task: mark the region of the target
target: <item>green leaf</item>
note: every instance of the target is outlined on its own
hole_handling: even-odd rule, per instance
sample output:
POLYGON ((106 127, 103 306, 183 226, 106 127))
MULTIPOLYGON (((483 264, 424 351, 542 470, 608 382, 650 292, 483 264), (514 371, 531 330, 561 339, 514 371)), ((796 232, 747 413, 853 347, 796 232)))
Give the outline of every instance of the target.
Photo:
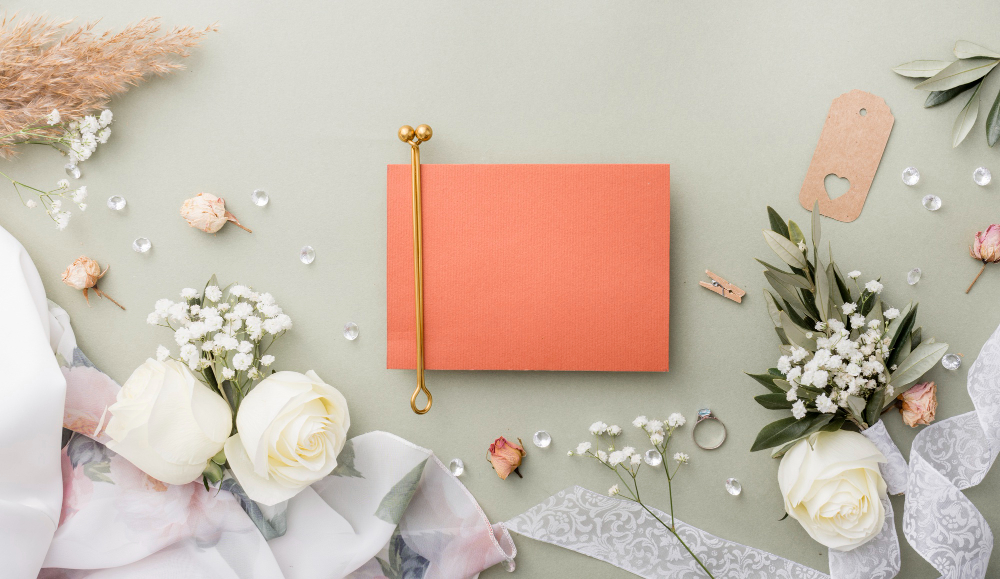
POLYGON ((806 317, 800 316, 796 313, 796 310, 789 305, 788 302, 783 302, 787 307, 782 311, 787 314, 792 321, 798 326, 803 328, 808 326, 808 322, 806 321, 806 317))
POLYGON ((982 87, 982 82, 975 90, 969 100, 956 119, 953 129, 953 148, 958 146, 962 142, 972 129, 978 116, 980 100, 980 91, 982 87))
POLYGON ((769 246, 778 256, 785 263, 793 267, 806 268, 807 264, 806 260, 798 246, 777 232, 767 230, 763 232, 766 241, 769 246))
POLYGON ((789 239, 789 230, 785 224, 784 220, 780 216, 774 209, 769 206, 768 205, 767 210, 772 231, 778 233, 787 239, 789 239))
POLYGON ((817 257, 816 261, 815 278, 815 302, 820 315, 820 321, 827 321, 830 317, 831 300, 830 295, 831 288, 826 270, 817 257))
POLYGON ((903 341, 907 337, 914 327, 918 306, 914 305, 905 316, 901 315, 902 320, 894 335, 890 344, 890 352, 886 362, 887 366, 891 366, 898 363, 899 356, 897 352, 903 341))
POLYGON ((791 409, 793 405, 793 401, 788 401, 785 393, 771 393, 755 396, 754 398, 760 405, 767 409, 776 410, 782 410, 791 409))
POLYGON ((921 344, 922 340, 922 327, 918 327, 912 331, 910 340, 911 344, 911 350, 915 348, 921 344))
POLYGON ((861 396, 851 395, 847 397, 848 407, 854 415, 863 417, 865 412, 866 402, 861 396))
POLYGON ((889 323, 886 329, 885 337, 889 339, 891 344, 892 341, 898 333, 901 325, 913 308, 913 302, 909 302, 900 312, 900 315, 889 323))
POLYGON ((961 40, 955 43, 954 52, 959 59, 967 59, 977 57, 985 57, 989 58, 1000 59, 1000 54, 982 46, 968 41, 961 40))
POLYGON ((853 300, 850 289, 847 285, 844 277, 837 264, 833 262, 833 266, 835 274, 835 279, 844 303, 852 302, 853 300))
POLYGON ((419 484, 427 459, 418 464, 399 480, 382 499, 376 511, 375 516, 393 525, 398 525, 400 520, 419 484))
POLYGON ((365 478, 355 467, 355 450, 353 447, 353 439, 348 439, 340 453, 337 457, 337 465, 329 476, 336 476, 354 478, 365 478))
POLYGON ((940 72, 950 65, 951 61, 931 60, 917 60, 902 64, 892 69, 892 71, 905 77, 918 78, 928 78, 932 77, 940 72))
POLYGON ((991 148, 1000 138, 1000 91, 998 94, 990 110, 986 120, 986 131, 988 144, 991 148))
POLYGON ((917 380, 933 367, 944 355, 948 349, 948 344, 924 341, 909 354, 898 366, 897 370, 891 374, 889 383, 898 391, 917 380))
POLYGON ((834 414, 823 414, 811 413, 799 420, 792 417, 784 418, 766 425, 759 433, 751 449, 752 452, 780 446, 802 437, 813 428, 817 430, 827 424, 834 418, 834 414))
POLYGON ((866 406, 863 418, 865 423, 870 426, 875 424, 879 419, 883 406, 885 387, 878 387, 871 395, 866 406))
POLYGON ((780 320, 779 313, 783 310, 777 303, 773 295, 764 288, 764 297, 769 315, 773 323, 776 327, 780 327, 780 320))
POLYGON ((782 345, 791 345, 790 341, 789 341, 785 332, 781 327, 775 327, 774 329, 779 338, 779 340, 782 345))
POLYGON ((811 351, 816 349, 816 344, 815 340, 806 336, 806 331, 791 321, 785 312, 781 312, 780 315, 782 323, 782 329, 784 329, 787 337, 792 343, 811 351))
POLYGON ((821 235, 820 215, 818 199, 814 204, 812 211, 812 221, 811 225, 812 229, 811 234, 815 253, 814 257, 818 258, 818 254, 821 235))
POLYGON ((772 393, 783 393, 784 391, 775 385, 774 377, 767 374, 756 374, 744 373, 762 385, 772 393))
POLYGON ((924 108, 931 108, 950 101, 960 94, 970 89, 974 88, 981 82, 977 80, 954 88, 941 91, 934 91, 930 92, 924 104, 924 108))
POLYGON ((787 273, 766 262, 759 259, 755 260, 767 268, 773 275, 787 285, 806 289, 812 289, 812 285, 808 280, 801 276, 787 273))
POLYGON ((830 296, 832 304, 834 305, 832 317, 836 317, 839 319, 843 320, 841 306, 843 306, 845 302, 837 278, 835 267, 833 263, 827 266, 826 274, 829 281, 830 289, 830 296))
POLYGON ((790 240, 797 244, 800 242, 804 242, 806 238, 800 228, 795 222, 790 220, 788 223, 788 228, 790 236, 790 240))
POLYGON ((976 57, 956 61, 934 76, 919 84, 915 88, 930 91, 941 91, 960 86, 984 77, 998 64, 1000 59, 976 57))
POLYGON ((789 309, 793 309, 804 315, 805 313, 805 308, 794 289, 786 285, 769 271, 765 271, 764 276, 772 287, 784 301, 787 305, 789 309))

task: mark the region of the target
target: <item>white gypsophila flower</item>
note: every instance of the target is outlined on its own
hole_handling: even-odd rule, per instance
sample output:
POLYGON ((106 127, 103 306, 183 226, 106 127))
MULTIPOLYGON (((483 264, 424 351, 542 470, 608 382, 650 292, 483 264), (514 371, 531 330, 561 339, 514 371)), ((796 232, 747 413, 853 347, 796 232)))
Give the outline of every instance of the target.
POLYGON ((796 346, 793 346, 791 351, 792 357, 792 362, 800 362, 808 355, 808 351, 804 348, 796 346))
POLYGON ((60 123, 61 119, 61 115, 57 109, 53 109, 45 118, 47 124, 51 126, 60 123))
POLYGON ((214 341, 209 340, 202 343, 202 350, 206 352, 209 352, 214 350, 215 349, 215 345, 214 341))
POLYGON ((262 320, 256 316, 250 316, 245 321, 245 325, 249 336, 252 340, 257 341, 262 337, 263 333, 262 320))
POLYGON ((237 349, 239 353, 247 354, 251 352, 254 346, 251 342, 247 341, 241 341, 238 346, 237 349))
MULTIPOLYGON (((201 311, 201 306, 197 304, 194 304, 190 306, 190 313, 192 316, 199 315, 201 311)), ((195 297, 199 297, 197 295, 197 293, 195 297)))
POLYGON ((37 204, 34 200, 30 199, 28 200, 27 200, 25 204, 27 208, 31 209, 36 208, 37 204))
POLYGON ((818 410, 824 413, 835 413, 838 408, 837 404, 825 393, 817 396, 815 403, 818 410))
POLYGON ((826 322, 817 322, 813 328, 817 331, 824 331, 828 328, 826 322))
POLYGON ((797 246, 801 252, 802 250, 804 253, 807 249, 807 247, 804 241, 799 241, 797 245, 797 246))
POLYGON ((165 299, 159 299, 155 304, 154 308, 156 312, 164 316, 167 314, 169 307, 174 304, 171 300, 165 299))
POLYGON ((79 208, 81 212, 86 211, 87 207, 87 204, 83 203, 78 203, 78 208, 79 208))
POLYGON ((786 381, 793 382, 801 376, 802 372, 802 368, 797 366, 791 369, 786 376, 786 381))
POLYGON ((847 303, 843 304, 842 309, 843 314, 848 315, 853 314, 857 309, 857 304, 852 302, 853 303, 847 303))
POLYGON ((88 134, 91 134, 97 131, 101 127, 98 121, 93 115, 87 115, 80 122, 79 128, 81 133, 85 136, 88 134))
POLYGON ((576 449, 576 454, 582 455, 588 452, 592 448, 592 444, 589 442, 581 442, 576 449))
POLYGON ((233 366, 235 369, 240 371, 247 370, 251 365, 253 361, 253 357, 248 354, 244 353, 239 353, 234 355, 232 360, 233 366))
POLYGON ((252 379, 255 379, 261 376, 261 374, 258 368, 256 367, 251 367, 248 371, 248 377, 252 379))
POLYGON ((783 374, 787 374, 791 370, 792 364, 792 359, 788 356, 781 356, 777 363, 777 369, 783 374))
POLYGON ((229 292, 231 296, 240 297, 244 297, 248 296, 250 292, 249 288, 243 285, 236 284, 232 287, 229 292))
POLYGON ((109 140, 111 133, 111 128, 102 128, 96 135, 96 141, 101 144, 105 144, 109 140))
POLYGON ((236 316, 241 319, 245 319, 250 316, 253 312, 253 306, 246 302, 241 302, 236 304, 233 308, 232 314, 236 316))
MULTIPOLYGON (((183 288, 180 293, 181 297, 185 299, 194 299, 198 298, 199 294, 197 290, 193 288, 183 288)), ((196 313, 195 311, 191 313, 196 313)))
POLYGON ((637 428, 642 428, 648 423, 646 416, 642 415, 632 421, 633 426, 637 428))
POLYGON ((282 330, 281 324, 277 320, 272 318, 264 321, 262 325, 262 329, 268 333, 274 335, 280 333, 282 330))
POLYGON ((878 328, 881 324, 881 320, 877 319, 872 319, 867 324, 869 328, 874 329, 878 328))
POLYGON ((657 445, 661 444, 663 442, 664 438, 663 434, 658 432, 653 432, 649 437, 652 444, 657 445))
POLYGON ((217 306, 220 312, 225 312, 229 310, 230 308, 230 304, 228 303, 221 303, 217 306))
POLYGON ((677 428, 683 426, 686 422, 686 418, 682 414, 678 413, 673 413, 668 416, 666 423, 672 428, 677 428))
POLYGON ((621 450, 626 456, 627 457, 631 457, 634 453, 635 455, 635 448, 630 446, 626 446, 621 449, 621 450))
POLYGON ((679 464, 687 464, 690 458, 688 454, 682 452, 678 452, 674 454, 673 459, 679 464))
POLYGON ((273 355, 268 354, 263 356, 262 356, 260 360, 261 365, 265 366, 269 366, 274 362, 275 358, 273 355))
POLYGON ((865 317, 859 314, 855 314, 850 317, 850 320, 853 328, 859 328, 865 325, 866 320, 865 317))
POLYGON ((190 342, 191 338, 191 334, 189 330, 185 327, 181 327, 175 331, 174 335, 175 341, 177 345, 182 346, 190 342))
POLYGON ((646 425, 646 430, 649 432, 657 432, 662 431, 664 425, 662 421, 656 420, 649 420, 646 425))
POLYGON ((795 401, 797 398, 797 386, 793 384, 786 393, 786 401, 795 401))
POLYGON ((603 434, 607 430, 608 426, 605 422, 598 421, 594 423, 589 427, 589 433, 596 435, 603 434))
POLYGON ((222 297, 222 290, 217 286, 214 285, 206 287, 205 291, 205 295, 207 299, 213 302, 218 302, 222 297))
POLYGON ((882 291, 883 287, 881 283, 876 280, 872 280, 865 284, 865 288, 871 293, 878 294, 882 291))
POLYGON ((170 357, 170 353, 169 349, 162 345, 157 347, 156 353, 156 357, 158 361, 162 362, 170 357))
POLYGON ((631 464, 634 468, 635 467, 640 465, 642 461, 642 457, 638 454, 633 454, 630 459, 631 464))
POLYGON ((792 412, 793 416, 797 419, 802 419, 807 413, 806 409, 805 404, 802 400, 798 400, 793 404, 792 408, 792 412))
POLYGON ((597 458, 602 462, 606 462, 608 458, 608 456, 606 452, 602 450, 598 450, 596 454, 597 458))
POLYGON ((612 425, 607 428, 607 433, 613 436, 617 436, 621 434, 622 430, 619 425, 612 425))
POLYGON ((66 179, 62 179, 57 182, 57 188, 60 189, 69 189, 70 185, 69 181, 66 179))
POLYGON ((861 272, 857 270, 853 270, 847 274, 849 278, 853 279, 857 279, 861 276, 861 272))
POLYGON ((54 217, 56 222, 57 230, 64 230, 68 226, 71 216, 71 214, 67 212, 58 212, 54 217))
POLYGON ((620 485, 616 484, 610 488, 608 492, 609 496, 616 496, 620 494, 619 486, 620 485))
POLYGON ((223 378, 228 380, 233 378, 235 375, 235 371, 232 369, 228 367, 223 367, 222 372, 223 378))
POLYGON ((275 300, 273 296, 269 293, 265 292, 257 296, 257 300, 258 304, 262 306, 273 305, 275 304, 275 300))
POLYGON ((147 324, 154 325, 158 324, 162 321, 162 317, 158 312, 153 312, 148 315, 146 320, 147 324))
POLYGON ((890 308, 883 313, 884 317, 889 320, 892 320, 896 318, 900 315, 900 311, 895 308, 890 308))
POLYGON ((98 143, 95 135, 90 133, 82 135, 81 142, 86 149, 92 151, 96 150, 98 143))
POLYGON ((103 128, 111 124, 113 120, 113 114, 110 109, 106 109, 101 112, 99 119, 99 126, 103 128))
POLYGON ((618 450, 610 453, 607 461, 610 466, 616 466, 622 463, 627 457, 623 451, 618 450))
POLYGON ((271 318, 278 316, 282 313, 282 309, 275 304, 269 304, 267 305, 259 305, 258 308, 266 317, 271 318))

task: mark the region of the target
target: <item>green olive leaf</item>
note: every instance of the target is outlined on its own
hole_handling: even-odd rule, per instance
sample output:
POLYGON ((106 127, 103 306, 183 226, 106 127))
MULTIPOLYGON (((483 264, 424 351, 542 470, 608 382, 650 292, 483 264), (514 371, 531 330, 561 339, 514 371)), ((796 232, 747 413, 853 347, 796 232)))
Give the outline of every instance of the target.
POLYGON ((954 88, 941 91, 933 91, 929 93, 924 105, 925 108, 930 108, 948 102, 960 94, 975 87, 981 82, 977 80, 954 88))
POLYGON ((954 54, 960 59, 967 59, 977 57, 985 57, 989 58, 1000 59, 1000 54, 982 46, 968 41, 961 40, 955 43, 954 54))
POLYGON ((987 117, 985 125, 988 145, 991 147, 1000 139, 1000 94, 999 92, 994 102, 987 117))
POLYGON ((807 262, 802 252, 795 243, 793 243, 786 237, 774 231, 766 230, 763 233, 767 243, 783 262, 791 266, 803 269, 807 268, 807 262))
POLYGON ((949 348, 948 344, 924 341, 918 347, 914 348, 906 358, 891 375, 889 383, 894 387, 897 392, 902 392, 902 388, 917 380, 933 367, 942 358, 949 348))
POLYGON ((930 91, 941 91, 960 86, 984 77, 998 64, 1000 60, 992 58, 975 57, 956 61, 934 76, 915 86, 915 88, 930 91))
POLYGON ((967 136, 973 127, 978 116, 980 100, 980 93, 982 86, 981 82, 975 90, 969 100, 956 119, 953 131, 953 148, 958 146, 967 136))
POLYGON ((905 77, 918 78, 928 78, 932 77, 940 72, 950 65, 952 61, 930 60, 917 60, 902 64, 892 69, 892 71, 905 77))

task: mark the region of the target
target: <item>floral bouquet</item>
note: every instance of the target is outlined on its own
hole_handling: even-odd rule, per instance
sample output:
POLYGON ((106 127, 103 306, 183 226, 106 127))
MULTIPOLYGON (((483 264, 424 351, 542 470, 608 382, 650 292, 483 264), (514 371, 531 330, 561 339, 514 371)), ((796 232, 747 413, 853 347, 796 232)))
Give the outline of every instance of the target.
POLYGON ((772 457, 784 456, 779 476, 788 514, 799 521, 816 540, 834 549, 851 550, 879 533, 884 515, 878 516, 879 497, 885 497, 885 483, 874 464, 887 460, 870 441, 859 433, 877 424, 883 412, 901 400, 911 425, 927 422, 927 417, 913 417, 914 411, 934 412, 927 396, 933 397, 936 388, 932 383, 918 384, 911 392, 906 390, 942 358, 949 346, 924 337, 916 322, 917 305, 911 303, 900 310, 882 301, 883 285, 878 279, 859 285, 860 270, 843 275, 829 253, 825 263, 820 256, 820 227, 818 206, 813 206, 811 251, 800 228, 792 221, 786 222, 769 206, 771 229, 763 231, 766 242, 788 267, 788 271, 758 260, 766 268, 764 275, 774 292, 764 291, 766 305, 781 344, 777 365, 763 374, 748 374, 769 391, 754 398, 766 409, 790 411, 791 415, 764 426, 750 450, 773 449, 772 457), (829 509, 805 508, 805 502, 824 492, 823 485, 829 485, 829 509), (865 485, 852 485, 852 492, 835 492, 845 480, 867 481, 865 485))
POLYGON ((293 324, 269 293, 259 293, 242 284, 222 289, 213 277, 202 293, 190 288, 181 291, 182 301, 159 300, 146 321, 170 329, 180 350, 175 354, 164 345, 133 373, 119 391, 116 402, 107 409, 110 416, 105 433, 112 439, 108 446, 155 479, 172 484, 185 484, 201 478, 207 488, 232 475, 251 500, 270 507, 287 500, 309 485, 331 473, 344 446, 350 422, 345 396, 311 372, 269 371, 276 358, 267 351, 293 324))

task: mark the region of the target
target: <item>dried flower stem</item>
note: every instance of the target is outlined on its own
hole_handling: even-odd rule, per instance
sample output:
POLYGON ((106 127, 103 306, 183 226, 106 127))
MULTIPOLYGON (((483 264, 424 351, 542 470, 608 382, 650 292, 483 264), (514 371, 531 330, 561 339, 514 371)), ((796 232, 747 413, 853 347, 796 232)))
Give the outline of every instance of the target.
MULTIPOLYGON (((124 311, 125 309, 124 307, 110 296, 104 292, 103 292, 95 286, 92 288, 99 297, 106 298, 114 304, 119 307, 124 311)), ((88 302, 89 305, 89 299, 88 302)))
POLYGON ((986 266, 987 266, 987 262, 984 261, 982 267, 979 272, 965 292, 967 294, 969 293, 973 286, 985 270, 986 266))

